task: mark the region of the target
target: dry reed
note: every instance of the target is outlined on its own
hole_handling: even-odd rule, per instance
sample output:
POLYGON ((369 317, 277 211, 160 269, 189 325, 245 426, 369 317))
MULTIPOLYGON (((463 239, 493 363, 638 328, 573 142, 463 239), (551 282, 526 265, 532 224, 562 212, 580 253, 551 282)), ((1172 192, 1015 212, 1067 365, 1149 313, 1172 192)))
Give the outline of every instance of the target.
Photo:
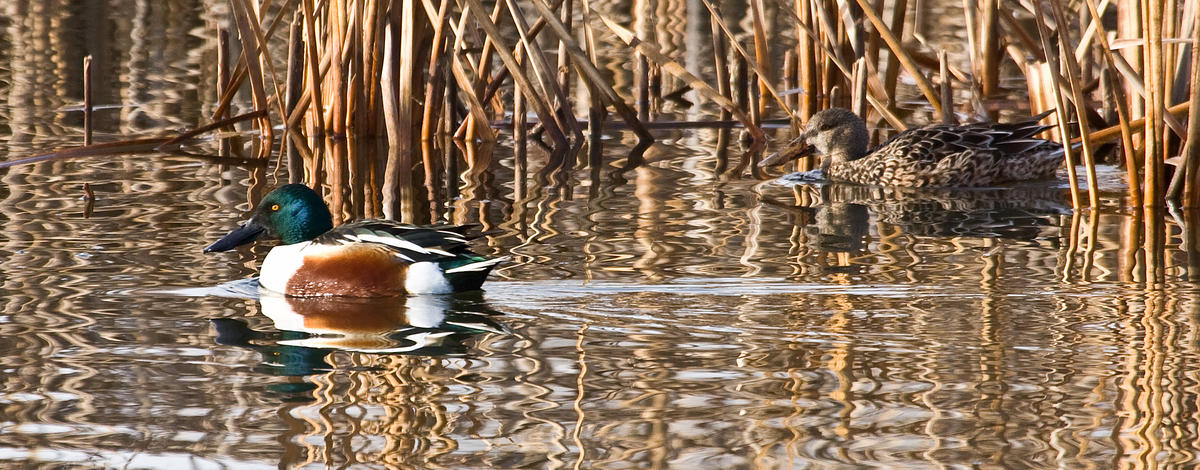
MULTIPOLYGON (((752 0, 743 12, 726 12, 709 0, 704 0, 712 47, 712 69, 696 74, 676 49, 660 46, 654 31, 628 27, 611 7, 573 0, 483 3, 478 0, 320 2, 301 0, 270 9, 250 0, 230 0, 242 51, 237 65, 221 76, 221 117, 238 89, 248 85, 253 109, 265 112, 256 125, 264 140, 260 150, 273 148, 272 122, 283 122, 288 134, 385 137, 390 147, 384 186, 398 183, 417 170, 431 199, 452 166, 452 153, 431 150, 443 135, 490 142, 503 138, 495 129, 510 128, 521 178, 527 177, 528 141, 547 149, 552 168, 565 172, 583 148, 598 145, 597 132, 619 125, 632 130, 644 146, 653 140, 650 127, 726 127, 730 116, 748 132, 754 153, 767 143, 761 124, 774 118, 789 118, 795 130, 817 110, 835 106, 852 107, 873 122, 885 121, 899 131, 914 105, 896 101, 900 81, 909 80, 924 100, 922 112, 933 120, 956 121, 956 110, 969 117, 995 118, 1012 92, 1001 87, 1003 74, 1024 73, 1029 80, 1030 113, 1055 107, 1072 189, 1086 184, 1089 198, 1074 197, 1075 207, 1099 206, 1095 167, 1104 157, 1100 146, 1118 134, 1133 205, 1156 206, 1171 198, 1194 208, 1200 201, 1197 148, 1195 57, 1197 2, 1139 0, 1135 2, 1040 0, 1025 2, 963 2, 968 64, 947 55, 932 54, 917 2, 796 0, 785 6, 752 0), (706 122, 658 121, 665 100, 678 96, 661 88, 677 82, 694 97, 717 106, 721 116, 706 122), (610 75, 597 53, 596 30, 617 38, 634 65, 630 78, 610 75), (269 53, 276 29, 290 31, 285 79, 276 80, 276 62, 269 53), (1076 182, 1074 156, 1078 150, 1088 177, 1085 183, 1076 182), (1112 14, 1119 20, 1114 41, 1100 20, 1112 14), (1097 116, 1116 116, 1115 122, 1103 122, 1095 132, 1097 116), (1191 106, 1186 123, 1172 115, 1191 106), (606 122, 610 110, 620 116, 620 122, 606 122)), ((308 175, 325 174, 311 156, 288 161, 306 161, 308 175)), ((583 163, 600 165, 600 151, 592 147, 583 163)), ((469 168, 486 161, 470 151, 463 153, 469 168)))

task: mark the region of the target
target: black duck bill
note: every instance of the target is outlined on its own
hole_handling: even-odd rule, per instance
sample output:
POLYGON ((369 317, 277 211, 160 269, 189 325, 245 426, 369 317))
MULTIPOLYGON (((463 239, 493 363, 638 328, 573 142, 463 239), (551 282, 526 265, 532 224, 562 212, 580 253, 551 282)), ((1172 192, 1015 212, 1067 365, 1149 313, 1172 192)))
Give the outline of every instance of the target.
POLYGON ((223 252, 251 242, 255 240, 267 230, 253 218, 203 249, 203 253, 218 252, 223 252))

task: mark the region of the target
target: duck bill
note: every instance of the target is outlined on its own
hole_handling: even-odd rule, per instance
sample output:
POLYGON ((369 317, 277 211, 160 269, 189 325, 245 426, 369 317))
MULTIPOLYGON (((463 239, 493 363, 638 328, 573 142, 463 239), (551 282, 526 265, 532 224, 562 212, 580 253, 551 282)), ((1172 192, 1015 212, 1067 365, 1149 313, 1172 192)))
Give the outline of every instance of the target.
POLYGON ((815 154, 815 147, 809 145, 801 138, 791 143, 784 149, 769 156, 757 164, 761 167, 772 167, 779 166, 794 160, 815 154))
POLYGON ((252 219, 223 237, 203 249, 204 253, 217 252, 223 252, 251 242, 257 239, 265 230, 263 226, 257 223, 252 219))

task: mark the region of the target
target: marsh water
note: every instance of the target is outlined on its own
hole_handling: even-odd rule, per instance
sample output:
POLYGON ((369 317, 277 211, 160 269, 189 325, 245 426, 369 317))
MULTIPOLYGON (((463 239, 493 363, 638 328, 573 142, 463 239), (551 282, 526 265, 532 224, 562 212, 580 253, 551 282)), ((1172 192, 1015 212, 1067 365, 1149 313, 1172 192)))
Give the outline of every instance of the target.
MULTIPOLYGON (((627 169, 628 139, 616 131, 606 141, 601 169, 579 168, 563 181, 515 183, 507 143, 495 149, 496 170, 455 181, 455 199, 436 208, 438 220, 484 225, 477 252, 512 258, 493 273, 483 293, 384 300, 288 299, 257 292, 251 279, 270 244, 225 254, 201 254, 202 247, 237 225, 254 198, 289 177, 272 166, 257 171, 184 156, 153 154, 60 160, 0 170, 0 467, 167 468, 1037 468, 1149 468, 1194 465, 1200 450, 1200 352, 1196 260, 1183 225, 1167 214, 1162 252, 1145 252, 1135 235, 1146 220, 1125 207, 1117 168, 1100 174, 1105 206, 1094 212, 1073 212, 1062 182, 1040 182, 987 190, 916 192, 832 185, 789 186, 753 176, 717 158, 721 130, 664 131, 640 164, 627 169), (96 199, 82 200, 86 182, 96 199)), ((0 42, 0 146, 10 160, 80 143, 78 65, 86 52, 98 57, 98 142, 201 125, 212 108, 210 28, 226 2, 10 3, 0 42)), ((346 190, 338 218, 378 215, 379 196, 346 190)), ((406 217, 430 216, 429 204, 402 210, 406 217)))

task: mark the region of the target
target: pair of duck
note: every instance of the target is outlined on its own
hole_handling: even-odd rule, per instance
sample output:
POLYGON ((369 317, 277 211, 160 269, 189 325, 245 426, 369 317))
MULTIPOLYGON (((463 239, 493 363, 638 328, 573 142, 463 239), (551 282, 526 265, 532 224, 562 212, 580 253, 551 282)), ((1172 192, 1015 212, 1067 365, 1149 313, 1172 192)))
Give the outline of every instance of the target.
MULTIPOLYGON (((470 226, 439 225, 417 226, 379 219, 361 220, 333 228, 331 215, 321 196, 303 184, 290 184, 275 189, 264 198, 244 225, 205 248, 205 253, 227 251, 267 234, 279 237, 283 243, 270 251, 261 266, 260 285, 269 290, 293 296, 329 296, 377 297, 411 294, 443 294, 480 289, 489 272, 507 257, 487 258, 469 251, 470 226)), ((867 151, 868 135, 864 121, 848 110, 836 108, 816 113, 788 148, 765 159, 760 166, 774 166, 813 153, 823 155, 822 174, 831 181, 888 186, 923 187, 967 187, 1052 177, 1062 160, 1063 148, 1059 144, 1031 137, 1049 127, 1036 122, 1045 115, 1009 124, 935 125, 911 129, 899 134, 873 150, 867 151)))

